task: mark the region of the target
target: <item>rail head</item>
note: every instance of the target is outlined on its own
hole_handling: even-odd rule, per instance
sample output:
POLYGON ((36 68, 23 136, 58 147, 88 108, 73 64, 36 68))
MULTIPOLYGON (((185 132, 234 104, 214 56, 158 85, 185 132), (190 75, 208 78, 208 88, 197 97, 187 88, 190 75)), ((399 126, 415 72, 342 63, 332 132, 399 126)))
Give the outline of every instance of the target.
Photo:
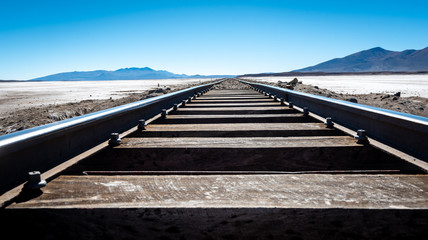
POLYGON ((148 119, 158 114, 164 108, 169 108, 196 93, 210 88, 214 85, 224 81, 220 80, 212 83, 201 85, 154 97, 112 108, 88 114, 9 134, 0 136, 0 194, 9 189, 22 183, 26 180, 26 174, 31 171, 38 170, 43 172, 90 148, 107 140, 112 132, 123 132, 137 125, 139 119, 148 119))
POLYGON ((428 145, 426 140, 428 135, 428 118, 374 107, 315 95, 282 88, 264 84, 241 80, 240 81, 262 91, 271 93, 290 102, 299 107, 308 107, 309 111, 325 118, 332 117, 333 121, 352 130, 356 131, 362 129, 366 130, 368 136, 390 146, 398 149, 408 154, 427 162, 428 160, 428 145))

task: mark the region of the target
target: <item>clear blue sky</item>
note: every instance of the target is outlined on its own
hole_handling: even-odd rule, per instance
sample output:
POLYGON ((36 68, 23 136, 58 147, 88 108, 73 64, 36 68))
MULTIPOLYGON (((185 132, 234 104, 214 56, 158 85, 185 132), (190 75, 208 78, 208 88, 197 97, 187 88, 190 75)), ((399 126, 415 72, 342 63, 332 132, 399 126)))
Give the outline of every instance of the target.
POLYGON ((0 79, 28 79, 65 71, 115 70, 126 67, 150 67, 155 69, 188 74, 234 74, 288 71, 309 66, 337 57, 342 57, 358 51, 379 46, 389 50, 421 49, 428 46, 428 1, 365 1, 311 1, 307 0, 291 1, 232 1, 132 1, 128 0, 110 1, 69 0, 65 1, 1 0, 0 5, 0 79))

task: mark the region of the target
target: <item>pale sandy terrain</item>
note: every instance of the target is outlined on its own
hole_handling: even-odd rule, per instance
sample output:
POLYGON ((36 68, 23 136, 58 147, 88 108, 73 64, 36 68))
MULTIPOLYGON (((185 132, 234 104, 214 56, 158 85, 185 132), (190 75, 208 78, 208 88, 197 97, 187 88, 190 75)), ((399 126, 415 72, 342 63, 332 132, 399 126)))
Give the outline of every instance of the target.
MULTIPOLYGON (((403 97, 402 92, 398 91, 395 92, 379 91, 372 93, 369 88, 366 89, 362 83, 361 89, 355 89, 355 88, 347 93, 343 93, 331 90, 327 88, 323 88, 321 83, 320 86, 316 85, 306 84, 302 78, 298 78, 298 80, 304 82, 294 86, 294 91, 302 92, 325 97, 348 101, 374 107, 420 116, 427 118, 428 116, 428 97, 411 96, 403 97), (352 93, 356 91, 361 92, 367 92, 358 94, 352 93)), ((262 80, 254 80, 257 78, 246 78, 247 81, 253 81, 279 87, 286 88, 288 84, 286 80, 291 81, 292 79, 283 78, 279 80, 275 78, 271 78, 262 80)), ((422 85, 420 93, 425 91, 422 85)))
MULTIPOLYGON (((419 75, 369 75, 365 76, 361 75, 337 76, 302 76, 296 77, 305 84, 316 86, 338 93, 347 94, 359 94, 380 93, 393 94, 400 91, 402 97, 409 97, 414 96, 428 98, 428 74, 421 74, 419 75)), ((248 79, 276 83, 279 81, 287 82, 291 81, 294 77, 249 77, 248 79)))
POLYGON ((28 108, 41 107, 51 104, 55 105, 88 100, 117 99, 125 97, 132 93, 137 93, 154 88, 161 87, 201 83, 214 80, 212 79, 176 79, 154 80, 140 80, 106 81, 65 81, 43 82, 0 82, 0 116, 18 110, 28 108))
POLYGON ((186 88, 203 83, 217 81, 213 79, 174 79, 172 80, 143 80, 121 81, 61 82, 23 82, 5 83, 0 82, 0 135, 11 133, 17 131, 58 121, 118 106, 186 88))

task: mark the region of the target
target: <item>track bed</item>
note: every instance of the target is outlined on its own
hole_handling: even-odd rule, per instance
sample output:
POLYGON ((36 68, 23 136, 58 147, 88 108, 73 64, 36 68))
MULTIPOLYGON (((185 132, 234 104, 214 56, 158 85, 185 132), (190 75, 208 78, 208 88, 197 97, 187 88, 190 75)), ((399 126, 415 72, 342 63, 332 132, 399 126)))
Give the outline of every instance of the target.
MULTIPOLYGON (((90 155, 62 172, 39 191, 20 194, 2 213, 2 218, 7 219, 6 228, 23 223, 33 232, 45 238, 62 235, 66 238, 92 238, 102 236, 106 238, 187 239, 271 239, 286 238, 301 239, 423 238, 428 238, 428 176, 418 167, 398 157, 367 144, 358 144, 354 138, 335 128, 328 128, 320 121, 250 89, 213 90, 169 112, 167 116, 154 119, 144 130, 135 130, 123 138, 121 145, 105 148, 90 155)), ((27 231, 17 235, 28 235, 27 231)))

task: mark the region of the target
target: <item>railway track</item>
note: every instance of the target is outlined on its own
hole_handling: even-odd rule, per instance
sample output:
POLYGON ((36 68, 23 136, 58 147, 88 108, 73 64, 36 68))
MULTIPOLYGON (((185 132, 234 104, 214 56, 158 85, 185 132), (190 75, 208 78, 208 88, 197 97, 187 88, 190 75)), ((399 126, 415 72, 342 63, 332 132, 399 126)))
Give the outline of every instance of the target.
POLYGON ((178 101, 176 105, 140 122, 138 126, 117 134, 113 134, 108 147, 106 141, 62 162, 49 171, 47 186, 31 190, 31 184, 17 187, 3 195, 5 201, 1 215, 7 223, 3 225, 5 231, 16 225, 23 225, 28 231, 14 234, 44 237, 59 236, 69 238, 91 237, 173 239, 246 239, 250 238, 269 239, 285 238, 304 239, 337 238, 359 239, 366 238, 426 238, 428 234, 428 168, 424 160, 396 149, 363 135, 355 139, 355 131, 335 122, 331 122, 292 103, 254 85, 241 83, 238 89, 215 89, 205 92, 211 85, 191 96, 178 101))

